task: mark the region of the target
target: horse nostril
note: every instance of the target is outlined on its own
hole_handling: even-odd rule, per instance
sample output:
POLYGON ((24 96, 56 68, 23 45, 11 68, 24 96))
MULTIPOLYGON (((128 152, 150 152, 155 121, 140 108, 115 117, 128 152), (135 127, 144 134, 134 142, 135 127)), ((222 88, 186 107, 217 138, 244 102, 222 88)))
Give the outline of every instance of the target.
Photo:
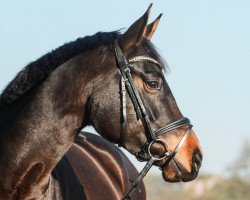
POLYGON ((193 165, 193 171, 197 172, 199 170, 198 165, 199 164, 195 163, 193 165))
POLYGON ((193 155, 193 172, 197 173, 200 167, 201 167, 202 157, 202 156, 199 150, 196 150, 193 155))

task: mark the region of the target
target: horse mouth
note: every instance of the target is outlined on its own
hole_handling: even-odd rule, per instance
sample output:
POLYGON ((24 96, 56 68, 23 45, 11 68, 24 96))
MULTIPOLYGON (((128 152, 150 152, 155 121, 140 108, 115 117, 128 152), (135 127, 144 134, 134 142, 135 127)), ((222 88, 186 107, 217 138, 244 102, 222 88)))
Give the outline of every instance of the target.
POLYGON ((174 183, 175 182, 179 182, 183 181, 183 175, 181 170, 177 164, 174 160, 171 160, 169 163, 162 166, 159 168, 162 170, 162 174, 163 178, 166 182, 170 182, 174 183))
POLYGON ((164 180, 167 182, 175 183, 176 182, 188 182, 194 180, 198 175, 198 169, 195 169, 190 172, 188 172, 185 170, 183 168, 178 162, 173 159, 167 164, 165 164, 159 168, 162 170, 162 175, 164 180))
MULTIPOLYGON (((167 182, 173 182, 171 183, 184 181, 183 178, 182 171, 174 160, 172 160, 167 163, 162 160, 161 161, 155 162, 154 165, 159 167, 159 168, 162 172, 163 179, 167 182)), ((151 158, 150 157, 148 154, 144 153, 143 155, 141 151, 140 154, 137 154, 136 157, 138 161, 143 162, 147 161, 151 158)))
MULTIPOLYGON (((159 167, 159 168, 162 172, 162 176, 165 181, 168 182, 172 183, 179 182, 188 182, 194 180, 198 175, 198 171, 200 170, 194 167, 192 171, 191 172, 187 172, 175 159, 170 160, 169 162, 159 161, 153 164, 159 167)), ((140 161, 143 162, 148 161, 149 157, 145 155, 143 156, 138 156, 137 154, 136 158, 140 161)), ((194 166, 196 166, 195 164, 194 166)))

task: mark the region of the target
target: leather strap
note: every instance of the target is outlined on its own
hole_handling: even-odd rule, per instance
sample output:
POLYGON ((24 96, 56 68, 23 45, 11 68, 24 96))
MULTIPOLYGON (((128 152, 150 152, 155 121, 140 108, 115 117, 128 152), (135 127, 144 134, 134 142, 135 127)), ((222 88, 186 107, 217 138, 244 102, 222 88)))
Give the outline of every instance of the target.
POLYGON ((186 125, 190 125, 190 120, 187 118, 185 117, 172 123, 166 126, 159 129, 155 132, 153 133, 155 134, 157 138, 161 135, 167 132, 169 132, 175 129, 177 129, 181 127, 186 125))
POLYGON ((122 105, 121 103, 122 109, 123 120, 122 124, 123 123, 127 121, 126 108, 126 92, 125 81, 122 75, 121 77, 121 91, 122 105))
MULTIPOLYGON (((124 78, 126 86, 135 110, 137 115, 137 118, 142 120, 144 124, 144 126, 148 134, 147 135, 147 136, 150 141, 154 141, 156 139, 154 134, 150 125, 150 122, 143 103, 133 82, 129 67, 128 68, 128 63, 121 50, 116 40, 114 44, 115 48, 115 52, 118 64, 119 69, 123 78, 124 78)), ((155 62, 159 63, 156 61, 155 61, 155 62)), ((149 59, 152 60, 154 59, 149 59)))

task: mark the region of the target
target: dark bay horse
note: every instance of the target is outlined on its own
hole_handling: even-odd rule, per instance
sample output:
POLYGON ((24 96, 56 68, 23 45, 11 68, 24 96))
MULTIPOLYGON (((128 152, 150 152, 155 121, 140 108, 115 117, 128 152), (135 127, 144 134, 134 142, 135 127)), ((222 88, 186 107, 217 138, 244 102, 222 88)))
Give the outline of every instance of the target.
MULTIPOLYGON (((72 145, 75 138, 82 128, 92 124, 99 134, 113 143, 117 143, 141 160, 149 160, 153 157, 163 157, 160 161, 152 163, 162 169, 163 178, 168 182, 190 181, 196 178, 201 165, 202 155, 201 147, 188 119, 184 118, 177 105, 173 95, 163 75, 164 67, 164 62, 159 55, 150 41, 157 27, 161 15, 149 25, 148 21, 151 5, 146 13, 131 25, 125 33, 113 32, 100 32, 92 36, 85 37, 64 45, 29 64, 9 83, 0 96, 0 199, 62 199, 62 193, 52 198, 49 191, 53 190, 53 184, 52 171, 72 145)), ((76 174, 80 181, 82 175, 76 174)), ((85 162, 78 157, 79 162, 85 162)), ((65 179, 61 184, 67 184, 65 179)), ((69 195, 63 199, 70 199, 69 195)))
MULTIPOLYGON (((51 185, 50 195, 52 199, 56 199, 57 195, 62 194, 62 199, 83 199, 104 200, 121 199, 122 195, 126 192, 131 183, 128 179, 136 179, 138 173, 136 169, 122 151, 118 147, 97 135, 85 132, 81 132, 76 138, 74 143, 53 170, 51 180, 51 185), (78 180, 77 176, 82 178, 78 180)), ((138 200, 146 200, 146 191, 143 183, 140 184, 141 193, 135 191, 132 195, 132 198, 138 200)))

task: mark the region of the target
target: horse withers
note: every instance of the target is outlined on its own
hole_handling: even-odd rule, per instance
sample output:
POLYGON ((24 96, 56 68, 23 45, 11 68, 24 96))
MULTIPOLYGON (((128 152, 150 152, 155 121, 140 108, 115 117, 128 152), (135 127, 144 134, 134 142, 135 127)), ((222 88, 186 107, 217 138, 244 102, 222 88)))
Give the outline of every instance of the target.
POLYGON ((118 143, 141 160, 151 160, 151 156, 165 158, 151 164, 159 166, 162 170, 163 179, 170 182, 190 181, 196 178, 201 165, 202 155, 201 147, 188 119, 184 118, 178 107, 164 76, 165 64, 150 41, 160 20, 160 16, 149 25, 148 21, 151 5, 144 15, 131 25, 125 33, 113 32, 100 32, 92 36, 85 37, 64 45, 29 64, 9 83, 0 96, 0 199, 44 199, 50 187, 51 172, 73 143, 75 138, 82 128, 92 124, 99 134, 114 143, 118 143))

